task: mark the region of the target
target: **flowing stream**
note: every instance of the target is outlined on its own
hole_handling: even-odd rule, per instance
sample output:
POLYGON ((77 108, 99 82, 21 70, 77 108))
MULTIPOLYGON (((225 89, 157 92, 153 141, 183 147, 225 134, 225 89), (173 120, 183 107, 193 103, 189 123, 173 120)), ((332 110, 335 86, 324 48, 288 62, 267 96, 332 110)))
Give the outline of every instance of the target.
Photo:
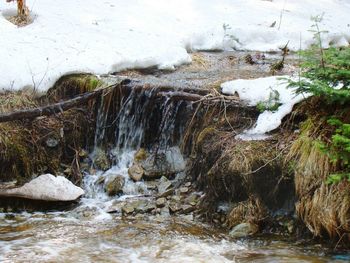
MULTIPOLYGON (((151 90, 142 94, 132 94, 124 99, 118 115, 114 117, 114 137, 108 139, 114 146, 110 153, 113 157, 114 165, 106 172, 98 171, 84 176, 83 187, 86 193, 76 208, 64 212, 30 213, 0 213, 0 262, 337 262, 345 262, 341 255, 333 256, 324 252, 321 246, 295 244, 281 237, 274 236, 240 240, 233 240, 223 231, 198 221, 191 215, 181 215, 175 216, 168 213, 153 214, 149 213, 126 217, 120 213, 121 204, 137 200, 150 200, 154 198, 148 184, 143 182, 134 183, 128 176, 128 168, 133 162, 135 152, 142 146, 153 150, 162 151, 171 149, 170 154, 175 166, 184 166, 184 159, 177 146, 181 140, 181 134, 183 130, 183 115, 191 106, 180 102, 164 101, 160 104, 152 104, 149 99, 152 95, 151 90), (98 182, 102 177, 107 179, 115 174, 122 175, 125 179, 122 196, 108 197, 98 182)), ((108 117, 102 115, 103 103, 102 103, 96 129, 98 130, 95 140, 95 151, 91 152, 92 157, 105 139, 104 128, 107 124, 108 117)), ((179 173, 173 180, 174 184, 183 179, 183 173, 179 173)))

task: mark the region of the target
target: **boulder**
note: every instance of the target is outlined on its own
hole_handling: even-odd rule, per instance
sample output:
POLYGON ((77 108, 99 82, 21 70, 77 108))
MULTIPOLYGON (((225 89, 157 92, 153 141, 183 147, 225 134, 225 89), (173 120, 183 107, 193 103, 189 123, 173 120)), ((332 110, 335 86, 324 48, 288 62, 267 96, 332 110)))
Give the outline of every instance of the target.
POLYGON ((109 196, 114 196, 114 195, 123 193, 123 189, 125 182, 125 178, 121 175, 111 175, 113 176, 109 176, 109 177, 106 181, 104 187, 104 189, 109 196))
POLYGON ((242 223, 237 225, 230 231, 229 235, 234 238, 239 238, 246 237, 250 235, 252 235, 258 232, 258 226, 254 224, 250 223, 242 223))
POLYGON ((0 197, 15 197, 29 199, 33 200, 50 201, 72 201, 76 200, 84 194, 84 190, 79 187, 75 185, 63 176, 55 176, 51 174, 45 174, 39 176, 31 181, 22 186, 17 188, 6 189, 0 189, 0 197))
POLYGON ((128 170, 129 177, 134 181, 140 181, 142 178, 144 174, 144 171, 142 167, 138 164, 133 164, 128 170))
POLYGON ((150 180, 157 179, 163 176, 169 177, 174 175, 177 173, 184 171, 185 167, 185 162, 183 157, 178 147, 172 147, 165 151, 158 151, 157 153, 153 153, 148 156, 147 159, 142 162, 142 166, 144 170, 144 180, 150 180))

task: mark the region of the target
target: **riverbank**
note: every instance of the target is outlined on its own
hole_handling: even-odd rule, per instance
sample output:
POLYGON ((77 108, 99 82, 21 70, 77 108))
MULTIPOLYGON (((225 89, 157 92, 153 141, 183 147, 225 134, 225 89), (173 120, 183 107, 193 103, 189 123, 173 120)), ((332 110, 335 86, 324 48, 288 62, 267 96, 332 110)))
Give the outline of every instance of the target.
MULTIPOLYGON (((3 101, 17 102, 5 109, 11 111, 20 108, 37 107, 68 100, 85 93, 109 86, 102 95, 66 111, 28 120, 24 119, 1 124, 3 130, 2 139, 2 181, 16 181, 18 186, 45 172, 64 176, 85 189, 86 193, 80 201, 72 206, 43 207, 40 203, 33 206, 19 202, 17 207, 6 206, 3 215, 3 230, 9 238, 15 240, 17 225, 26 234, 45 231, 34 223, 36 218, 50 229, 61 226, 63 231, 69 231, 72 222, 75 234, 93 246, 110 244, 121 235, 130 238, 150 232, 157 224, 161 226, 155 233, 168 233, 171 223, 177 236, 199 235, 199 240, 213 238, 209 243, 217 247, 223 246, 225 256, 214 254, 213 260, 249 260, 261 257, 268 262, 273 256, 254 252, 242 252, 239 247, 232 255, 232 247, 242 243, 245 251, 247 243, 258 250, 267 244, 288 244, 296 242, 313 247, 306 254, 298 252, 292 259, 313 260, 319 256, 324 245, 330 255, 333 247, 342 247, 335 235, 333 244, 328 237, 312 230, 309 219, 300 214, 300 206, 307 196, 303 194, 302 175, 296 169, 297 155, 291 155, 304 131, 300 126, 312 113, 304 110, 313 100, 308 100, 296 106, 291 114, 284 118, 280 127, 269 133, 269 139, 250 141, 239 140, 235 136, 254 125, 260 113, 258 109, 240 102, 237 96, 224 99, 218 95, 221 83, 236 77, 252 78, 269 76, 273 74, 285 75, 294 71, 296 62, 293 56, 287 57, 282 71, 271 70, 273 64, 281 60, 281 55, 256 53, 232 52, 208 53, 193 53, 193 64, 183 66, 173 73, 151 69, 144 71, 126 71, 113 76, 73 75, 64 77, 44 96, 23 96, 23 92, 2 94, 3 101), (91 241, 77 230, 86 227, 105 240, 100 244, 97 240, 91 241), (109 223, 102 230, 94 225, 76 224, 76 220, 109 223), (46 213, 13 213, 24 209, 28 211, 37 211, 45 208, 46 213), (314 250, 313 236, 324 239, 318 243, 319 249, 314 250), (206 95, 212 92, 214 100, 203 100, 206 95), (63 207, 64 212, 49 212, 63 207), (250 64, 249 56, 257 61, 250 64), (141 226, 128 229, 133 224, 141 226), (200 105, 195 101, 202 98, 200 105)), ((46 237, 52 250, 57 239, 54 231, 46 237)), ((37 241, 30 239, 29 247, 38 245, 37 241)), ((10 255, 18 255, 11 250, 17 245, 11 242, 10 255)), ((70 250, 50 256, 58 258, 70 250)), ((320 224, 316 215, 312 222, 320 224)), ((318 177, 316 182, 324 186, 318 177)), ((24 242, 20 233, 19 242, 24 242)), ((157 234, 151 242, 155 242, 157 234)))

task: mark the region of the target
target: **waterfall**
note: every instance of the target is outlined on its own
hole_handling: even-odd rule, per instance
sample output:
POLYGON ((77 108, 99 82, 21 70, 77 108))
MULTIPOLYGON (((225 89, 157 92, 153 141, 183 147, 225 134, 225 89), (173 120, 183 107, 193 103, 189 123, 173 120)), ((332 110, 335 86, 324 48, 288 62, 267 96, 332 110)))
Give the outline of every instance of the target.
POLYGON ((120 89, 102 96, 97 106, 96 121, 96 130, 94 144, 94 150, 91 155, 93 158, 97 151, 106 151, 113 164, 111 168, 106 171, 98 171, 94 174, 85 175, 84 180, 87 199, 111 200, 104 192, 103 185, 98 183, 103 180, 107 181, 114 176, 119 175, 125 177, 125 184, 123 188, 123 194, 127 195, 148 194, 146 185, 142 182, 134 182, 129 178, 128 171, 129 167, 133 165, 135 153, 141 148, 145 149, 149 153, 154 156, 154 163, 158 162, 159 156, 162 156, 170 163, 171 169, 178 170, 184 169, 184 159, 178 146, 182 139, 183 133, 192 109, 190 102, 176 100, 163 96, 159 96, 156 89, 148 88, 132 88, 127 92, 120 89))

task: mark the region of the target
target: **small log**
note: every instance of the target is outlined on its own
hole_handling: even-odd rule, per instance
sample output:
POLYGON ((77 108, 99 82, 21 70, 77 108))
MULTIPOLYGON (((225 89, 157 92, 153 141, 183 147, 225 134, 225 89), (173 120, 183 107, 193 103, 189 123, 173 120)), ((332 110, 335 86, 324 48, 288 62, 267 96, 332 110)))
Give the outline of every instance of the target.
POLYGON ((13 121, 23 119, 31 119, 42 116, 48 116, 62 112, 70 109, 77 106, 85 103, 101 95, 106 89, 100 89, 95 91, 83 94, 72 99, 57 103, 45 106, 32 109, 19 110, 12 112, 0 114, 0 123, 5 122, 13 121))

